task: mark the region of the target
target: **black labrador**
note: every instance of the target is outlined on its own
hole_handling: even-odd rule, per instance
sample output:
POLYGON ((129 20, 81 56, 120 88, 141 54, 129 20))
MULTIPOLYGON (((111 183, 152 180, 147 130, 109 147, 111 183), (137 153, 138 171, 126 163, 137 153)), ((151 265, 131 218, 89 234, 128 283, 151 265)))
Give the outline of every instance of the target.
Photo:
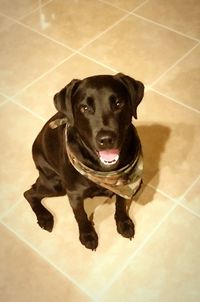
POLYGON ((39 176, 35 183, 24 195, 37 217, 39 226, 51 233, 54 222, 52 214, 40 203, 44 197, 62 196, 67 194, 79 227, 80 241, 86 248, 94 250, 98 247, 98 238, 92 223, 88 218, 84 208, 84 199, 102 195, 110 197, 114 194, 116 195, 116 205, 115 218, 118 232, 123 236, 131 239, 134 235, 134 225, 127 212, 126 200, 134 195, 139 189, 142 181, 140 176, 142 160, 141 151, 141 145, 135 128, 132 124, 132 116, 137 117, 137 107, 143 98, 144 86, 141 82, 120 73, 113 76, 109 75, 92 76, 81 80, 73 80, 54 96, 54 104, 58 111, 45 125, 34 142, 32 151, 35 164, 39 172, 39 176))

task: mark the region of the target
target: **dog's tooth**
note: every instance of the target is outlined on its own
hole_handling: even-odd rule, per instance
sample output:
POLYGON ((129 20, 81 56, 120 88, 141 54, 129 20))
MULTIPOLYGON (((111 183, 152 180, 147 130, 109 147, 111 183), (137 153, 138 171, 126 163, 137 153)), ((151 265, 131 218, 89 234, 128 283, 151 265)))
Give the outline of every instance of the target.
POLYGON ((118 159, 118 157, 116 157, 116 159, 111 160, 113 161, 107 161, 102 158, 100 158, 101 162, 105 165, 112 165, 116 163, 118 159))

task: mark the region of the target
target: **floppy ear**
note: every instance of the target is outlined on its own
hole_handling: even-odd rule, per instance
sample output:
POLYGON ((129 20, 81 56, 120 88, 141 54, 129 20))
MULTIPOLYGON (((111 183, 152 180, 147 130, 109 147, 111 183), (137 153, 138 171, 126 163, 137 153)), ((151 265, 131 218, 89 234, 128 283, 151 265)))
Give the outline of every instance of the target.
POLYGON ((137 118, 137 107, 141 101, 144 95, 144 87, 143 83, 121 73, 119 73, 115 75, 115 78, 119 80, 120 82, 124 84, 124 85, 128 91, 130 96, 132 107, 132 113, 136 120, 137 118))
POLYGON ((73 94, 78 86, 80 80, 74 79, 59 92, 54 96, 54 104, 56 108, 59 112, 61 112, 67 117, 68 123, 71 126, 73 126, 74 119, 73 116, 72 102, 72 98, 73 94))

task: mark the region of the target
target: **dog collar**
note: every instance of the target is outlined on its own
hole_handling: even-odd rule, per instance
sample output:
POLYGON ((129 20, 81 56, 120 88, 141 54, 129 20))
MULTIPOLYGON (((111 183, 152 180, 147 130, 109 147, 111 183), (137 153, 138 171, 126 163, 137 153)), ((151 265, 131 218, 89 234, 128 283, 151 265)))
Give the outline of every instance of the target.
POLYGON ((67 127, 65 128, 66 148, 67 154, 71 164, 79 173, 95 183, 101 186, 126 199, 131 199, 137 192, 140 189, 142 182, 143 160, 141 146, 139 148, 138 153, 136 159, 129 164, 122 168, 118 170, 107 172, 103 172, 94 170, 88 167, 81 162, 74 154, 70 149, 67 139, 67 127))
POLYGON ((52 129, 54 129, 62 125, 66 124, 68 128, 68 126, 69 126, 67 118, 62 118, 54 120, 49 123, 49 127, 52 129))

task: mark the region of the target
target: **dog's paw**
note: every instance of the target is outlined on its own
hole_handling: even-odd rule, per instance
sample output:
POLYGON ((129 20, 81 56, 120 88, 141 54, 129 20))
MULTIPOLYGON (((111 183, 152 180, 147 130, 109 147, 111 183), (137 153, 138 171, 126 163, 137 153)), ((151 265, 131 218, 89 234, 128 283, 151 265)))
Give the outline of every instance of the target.
POLYGON ((52 215, 49 211, 45 210, 47 211, 43 211, 43 213, 38 214, 37 217, 39 226, 43 229, 49 232, 51 232, 53 228, 54 222, 54 220, 52 215))
POLYGON ((92 250, 96 250, 96 249, 98 245, 98 237, 94 229, 90 229, 92 230, 86 232, 82 232, 81 231, 80 236, 79 238, 82 244, 87 248, 92 250))
POLYGON ((123 237, 131 239, 133 238, 135 233, 135 229, 134 225, 132 221, 128 216, 127 218, 123 219, 116 220, 118 234, 119 232, 123 237))

